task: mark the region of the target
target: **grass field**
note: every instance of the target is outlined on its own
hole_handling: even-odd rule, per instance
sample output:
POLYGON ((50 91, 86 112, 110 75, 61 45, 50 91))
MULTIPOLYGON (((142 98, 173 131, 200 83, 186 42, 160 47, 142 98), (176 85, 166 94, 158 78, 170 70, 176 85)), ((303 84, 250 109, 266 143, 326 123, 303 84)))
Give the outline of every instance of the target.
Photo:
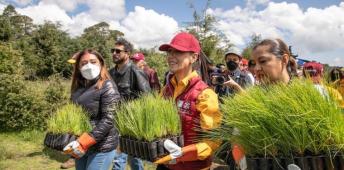
MULTIPOLYGON (((60 164, 68 159, 67 156, 53 150, 43 147, 44 134, 43 132, 35 131, 25 131, 23 132, 12 132, 0 133, 0 170, 55 170, 60 169, 60 164)), ((145 169, 150 170, 155 169, 154 165, 150 163, 144 162, 145 169)), ((130 169, 128 165, 126 169, 130 169)), ((72 170, 75 168, 70 168, 72 170)))
POLYGON ((26 169, 29 170, 34 170, 59 169, 61 163, 69 158, 52 150, 48 149, 43 146, 44 133, 36 131, 29 131, 31 132, 9 133, 0 133, 0 150, 3 152, 0 155, 0 169, 9 170, 22 170, 26 169))

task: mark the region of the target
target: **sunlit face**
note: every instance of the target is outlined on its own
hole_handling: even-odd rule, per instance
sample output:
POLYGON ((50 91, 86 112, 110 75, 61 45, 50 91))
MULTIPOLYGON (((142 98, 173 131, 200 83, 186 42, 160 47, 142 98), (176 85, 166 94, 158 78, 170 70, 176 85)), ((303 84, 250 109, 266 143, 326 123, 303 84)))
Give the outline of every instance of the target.
POLYGON ((132 60, 133 62, 138 68, 143 69, 145 65, 145 64, 144 60, 138 60, 140 61, 134 60, 132 60))
POLYGON ((188 70, 191 68, 192 68, 192 63, 194 63, 197 59, 197 54, 192 52, 185 52, 179 51, 175 49, 172 48, 167 51, 167 62, 169 66, 170 71, 174 73, 176 73, 188 70))
POLYGON ((120 64, 128 60, 129 59, 129 55, 128 52, 125 51, 125 49, 124 45, 115 45, 115 47, 111 50, 112 54, 113 62, 116 64, 120 64))
POLYGON ((286 67, 287 63, 283 63, 281 59, 276 56, 268 51, 269 50, 269 46, 259 46, 253 51, 252 52, 252 57, 256 64, 255 68, 256 78, 262 83, 268 83, 277 82, 281 80, 282 78, 283 72, 286 71, 286 67))
POLYGON ((88 53, 84 54, 83 56, 81 56, 79 64, 79 68, 81 68, 85 65, 89 63, 96 65, 100 67, 101 67, 101 65, 99 59, 93 54, 88 53))

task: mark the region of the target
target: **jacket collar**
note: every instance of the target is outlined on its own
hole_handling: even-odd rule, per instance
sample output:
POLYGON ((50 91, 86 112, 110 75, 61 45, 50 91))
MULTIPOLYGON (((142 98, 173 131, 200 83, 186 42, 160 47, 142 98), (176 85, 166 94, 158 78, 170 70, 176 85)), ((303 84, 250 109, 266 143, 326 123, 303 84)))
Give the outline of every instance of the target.
POLYGON ((90 87, 97 83, 100 78, 100 76, 99 74, 96 78, 88 81, 86 80, 84 80, 84 82, 83 86, 86 88, 90 87))
POLYGON ((129 69, 133 63, 130 61, 125 65, 124 66, 124 67, 120 69, 119 69, 117 64, 115 67, 116 73, 122 75, 124 75, 129 69))
POLYGON ((228 74, 232 77, 235 77, 240 76, 241 72, 241 71, 238 67, 236 70, 228 72, 230 73, 228 74))
POLYGON ((177 81, 175 76, 172 77, 171 82, 171 83, 174 87, 182 85, 182 86, 186 87, 189 83, 189 81, 193 78, 198 76, 197 72, 195 71, 193 71, 193 72, 178 82, 177 81))

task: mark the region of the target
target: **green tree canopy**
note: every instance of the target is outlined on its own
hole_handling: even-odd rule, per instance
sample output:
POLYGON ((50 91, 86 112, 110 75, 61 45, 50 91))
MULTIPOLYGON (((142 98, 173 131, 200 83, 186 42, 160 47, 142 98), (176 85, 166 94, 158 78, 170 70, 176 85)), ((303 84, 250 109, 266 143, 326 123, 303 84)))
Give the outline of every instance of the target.
POLYGON ((111 30, 109 24, 105 22, 101 22, 99 23, 84 29, 84 32, 79 39, 82 47, 87 48, 92 48, 100 52, 105 59, 108 66, 112 66, 112 56, 109 50, 113 47, 115 42, 117 38, 124 36, 125 35, 121 32, 116 30, 111 30))

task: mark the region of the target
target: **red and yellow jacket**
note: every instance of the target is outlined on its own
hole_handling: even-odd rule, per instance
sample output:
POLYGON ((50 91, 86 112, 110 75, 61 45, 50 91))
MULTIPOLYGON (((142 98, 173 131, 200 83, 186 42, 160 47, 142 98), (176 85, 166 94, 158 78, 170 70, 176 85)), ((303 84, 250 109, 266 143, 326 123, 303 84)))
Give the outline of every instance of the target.
POLYGON ((219 142, 209 140, 195 141, 197 137, 198 133, 195 129, 200 127, 201 129, 208 130, 215 128, 219 126, 222 118, 222 114, 219 110, 219 106, 217 94, 204 83, 198 75, 196 70, 182 80, 178 82, 173 75, 169 80, 169 81, 162 91, 162 95, 166 97, 170 97, 176 100, 176 104, 177 104, 182 123, 182 130, 184 137, 184 145, 194 149, 193 153, 190 152, 187 158, 181 159, 176 165, 168 165, 168 168, 173 169, 209 169, 211 162, 211 156, 216 148, 219 146, 219 142))

